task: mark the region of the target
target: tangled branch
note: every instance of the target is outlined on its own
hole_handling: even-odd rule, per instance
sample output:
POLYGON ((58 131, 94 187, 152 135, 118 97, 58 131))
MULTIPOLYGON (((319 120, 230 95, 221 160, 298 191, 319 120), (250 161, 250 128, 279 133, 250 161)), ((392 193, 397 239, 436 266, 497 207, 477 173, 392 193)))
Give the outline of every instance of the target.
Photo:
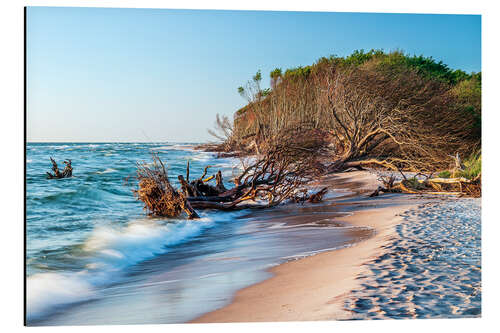
POLYGON ((54 179, 67 178, 72 177, 72 173, 73 169, 71 165, 71 160, 69 159, 62 162, 66 165, 62 172, 60 171, 56 162, 51 156, 50 159, 52 164, 52 168, 53 174, 49 172, 46 173, 48 179, 54 179))
MULTIPOLYGON (((210 166, 205 167, 203 174, 197 179, 189 181, 189 162, 186 171, 186 177, 179 174, 178 178, 180 185, 179 189, 174 188, 169 181, 166 169, 158 156, 153 154, 153 164, 138 164, 137 177, 139 181, 138 189, 133 191, 138 199, 144 202, 145 207, 152 215, 172 217, 177 216, 183 211, 191 218, 198 217, 194 209, 238 210, 273 207, 287 200, 296 201, 296 194, 302 190, 302 186, 315 177, 316 173, 311 157, 305 158, 303 153, 285 145, 277 145, 251 163, 236 177, 232 180, 235 184, 234 188, 227 189, 223 182, 223 177, 220 170, 212 176, 206 177, 210 166), (210 184, 215 180, 215 185, 210 184)), ((307 198, 309 202, 320 202, 327 190, 323 189, 307 198)))

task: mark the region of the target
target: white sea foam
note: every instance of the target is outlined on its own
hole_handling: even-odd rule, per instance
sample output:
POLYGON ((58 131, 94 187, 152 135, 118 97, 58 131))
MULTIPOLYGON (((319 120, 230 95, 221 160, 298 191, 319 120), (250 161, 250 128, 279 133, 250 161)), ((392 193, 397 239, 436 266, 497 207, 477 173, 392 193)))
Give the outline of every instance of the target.
POLYGON ((56 146, 49 146, 49 148, 52 148, 56 150, 64 150, 68 148, 70 148, 70 146, 68 145, 60 145, 56 146))
POLYGON ((191 151, 195 151, 193 145, 187 145, 189 144, 184 145, 178 144, 173 145, 161 146, 151 148, 151 150, 176 150, 191 151))
POLYGON ((95 173, 102 174, 116 172, 117 172, 117 170, 112 168, 108 168, 102 171, 98 171, 95 173))
POLYGON ((206 161, 207 161, 213 158, 213 154, 211 153, 205 152, 201 152, 193 156, 190 156, 189 159, 203 162, 206 161))
MULTIPOLYGON (((27 314, 28 320, 35 320, 43 317, 55 311, 62 306, 87 300, 97 296, 98 290, 120 279, 124 269, 160 254, 168 252, 170 247, 190 240, 215 224, 212 218, 205 217, 193 221, 184 220, 168 223, 158 220, 147 219, 133 221, 123 227, 103 226, 97 227, 83 245, 84 250, 90 258, 84 269, 78 272, 46 273, 37 273, 27 278, 27 314)), ((236 214, 219 215, 225 219, 232 219, 236 214)))
POLYGON ((332 251, 351 247, 358 243, 355 242, 353 243, 348 243, 340 246, 322 249, 313 251, 309 251, 296 254, 289 256, 285 256, 280 258, 288 261, 292 261, 297 260, 315 255, 320 253, 332 251))
POLYGON ((155 147, 149 148, 152 150, 168 150, 172 149, 171 146, 158 146, 160 147, 155 147))
POLYGON ((27 317, 32 320, 42 317, 57 309, 59 305, 78 302, 90 299, 94 296, 94 292, 92 286, 78 275, 74 273, 68 274, 46 273, 41 273, 30 276, 27 280, 27 290, 26 294, 27 300, 27 317))
POLYGON ((96 261, 101 265, 105 265, 108 270, 112 270, 121 269, 157 255, 166 252, 168 247, 176 245, 198 235, 205 229, 212 226, 215 223, 210 218, 204 218, 194 221, 185 220, 174 223, 160 224, 154 220, 143 220, 135 221, 122 228, 116 228, 109 226, 100 227, 96 228, 89 239, 84 243, 84 250, 95 254, 96 261))

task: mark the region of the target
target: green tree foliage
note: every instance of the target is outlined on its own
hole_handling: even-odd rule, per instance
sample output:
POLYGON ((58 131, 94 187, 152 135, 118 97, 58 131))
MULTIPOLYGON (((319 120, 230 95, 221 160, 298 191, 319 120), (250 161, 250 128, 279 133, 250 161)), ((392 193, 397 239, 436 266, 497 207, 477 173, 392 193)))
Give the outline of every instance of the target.
POLYGON ((262 78, 261 70, 258 70, 252 78, 252 80, 247 82, 245 86, 239 86, 237 89, 238 93, 250 103, 259 100, 263 97, 269 94, 270 90, 264 91, 262 90, 260 85, 262 78))
POLYGON ((253 77, 253 81, 256 82, 256 83, 261 81, 262 79, 262 77, 261 70, 258 70, 256 74, 253 77))
MULTIPOLYGON (((361 50, 355 50, 352 54, 345 57, 341 57, 334 55, 327 58, 323 57, 318 60, 315 65, 319 66, 326 63, 335 64, 339 66, 346 67, 353 66, 358 67, 370 62, 374 62, 378 70, 389 70, 395 72, 402 72, 407 69, 412 69, 423 75, 433 79, 437 79, 448 83, 454 85, 464 80, 472 78, 474 74, 468 74, 461 70, 453 70, 441 61, 437 61, 431 57, 426 57, 422 55, 414 55, 412 56, 401 51, 395 51, 387 53, 380 49, 372 49, 366 53, 362 48, 361 50)), ((291 69, 292 72, 297 69, 291 69)))
POLYGON ((456 96, 458 104, 462 112, 471 113, 474 118, 474 123, 471 125, 474 130, 474 135, 480 139, 481 133, 481 73, 473 73, 467 78, 462 80, 452 88, 452 93, 456 96))
POLYGON ((363 48, 360 50, 356 50, 350 55, 344 58, 333 57, 336 61, 337 60, 344 65, 352 65, 359 66, 372 59, 384 56, 384 52, 381 50, 375 50, 373 49, 368 52, 364 52, 363 48))
POLYGON ((268 96, 271 92, 271 88, 265 88, 267 89, 262 89, 261 92, 261 96, 263 97, 268 96))
POLYGON ((270 76, 272 79, 276 79, 281 77, 282 75, 282 69, 280 68, 275 68, 272 72, 271 70, 270 76))
POLYGON ((282 69, 280 68, 275 68, 274 70, 270 72, 271 84, 271 88, 273 89, 281 82, 282 78, 282 69))

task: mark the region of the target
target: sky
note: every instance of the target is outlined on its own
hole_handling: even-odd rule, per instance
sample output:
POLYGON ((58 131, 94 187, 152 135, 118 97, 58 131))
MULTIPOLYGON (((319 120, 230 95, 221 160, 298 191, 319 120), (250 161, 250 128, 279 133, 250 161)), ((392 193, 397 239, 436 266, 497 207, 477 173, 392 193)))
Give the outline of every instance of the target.
POLYGON ((473 72, 481 71, 481 17, 477 15, 440 15, 353 13, 183 10, 151 9, 28 7, 26 36, 27 104, 27 142, 202 142, 213 140, 206 130, 213 127, 216 114, 231 116, 246 103, 237 92, 237 87, 245 84, 258 69, 262 70, 264 88, 269 86, 269 72, 277 66, 283 69, 313 64, 319 57, 333 55, 345 56, 357 49, 401 50, 410 54, 430 56, 447 64, 450 68, 473 72))

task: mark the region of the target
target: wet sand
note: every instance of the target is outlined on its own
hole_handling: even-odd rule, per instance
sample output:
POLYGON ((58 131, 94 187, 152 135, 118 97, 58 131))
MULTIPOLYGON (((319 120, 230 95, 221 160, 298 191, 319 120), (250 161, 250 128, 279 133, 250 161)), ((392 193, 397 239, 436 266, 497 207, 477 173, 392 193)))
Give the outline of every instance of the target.
POLYGON ((396 236, 395 226, 403 221, 401 214, 430 200, 414 196, 388 194, 375 199, 367 198, 367 193, 378 186, 377 178, 373 173, 356 171, 327 177, 321 183, 328 184, 337 189, 342 188, 356 192, 332 201, 333 206, 343 206, 340 210, 353 212, 351 216, 337 217, 338 220, 352 225, 373 228, 376 232, 374 236, 350 247, 328 252, 285 263, 269 270, 274 275, 269 279, 241 290, 235 296, 230 305, 204 315, 192 321, 197 323, 220 322, 294 321, 349 319, 353 318, 353 312, 348 310, 345 305, 353 290, 361 289, 361 281, 357 277, 369 274, 370 270, 368 264, 386 253, 387 249, 396 236))

